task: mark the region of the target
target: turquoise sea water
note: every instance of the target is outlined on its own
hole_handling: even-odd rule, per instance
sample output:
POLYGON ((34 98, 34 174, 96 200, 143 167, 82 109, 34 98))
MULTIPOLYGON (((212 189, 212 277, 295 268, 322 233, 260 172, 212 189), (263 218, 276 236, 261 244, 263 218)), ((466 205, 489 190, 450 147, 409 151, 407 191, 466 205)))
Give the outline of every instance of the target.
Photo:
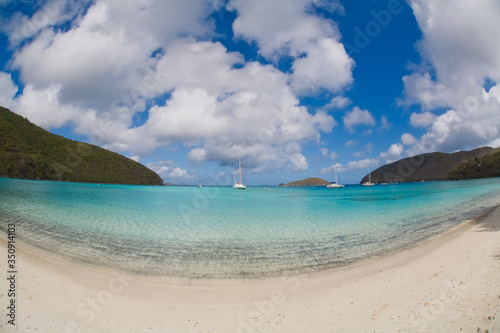
POLYGON ((429 182, 370 187, 348 186, 344 189, 252 187, 245 191, 224 187, 155 187, 84 184, 17 180, 0 178, 0 229, 5 233, 7 223, 15 222, 17 237, 36 246, 79 261, 144 274, 192 278, 247 278, 291 275, 336 267, 411 245, 444 231, 500 203, 500 178, 457 182, 429 182))

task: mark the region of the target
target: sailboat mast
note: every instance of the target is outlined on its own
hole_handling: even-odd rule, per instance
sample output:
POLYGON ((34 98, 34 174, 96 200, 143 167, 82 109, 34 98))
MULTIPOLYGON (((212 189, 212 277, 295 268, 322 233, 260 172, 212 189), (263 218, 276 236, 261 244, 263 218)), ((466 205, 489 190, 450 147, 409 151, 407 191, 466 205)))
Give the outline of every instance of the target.
POLYGON ((241 167, 241 158, 239 158, 239 172, 240 180, 240 184, 242 184, 242 180, 241 167))

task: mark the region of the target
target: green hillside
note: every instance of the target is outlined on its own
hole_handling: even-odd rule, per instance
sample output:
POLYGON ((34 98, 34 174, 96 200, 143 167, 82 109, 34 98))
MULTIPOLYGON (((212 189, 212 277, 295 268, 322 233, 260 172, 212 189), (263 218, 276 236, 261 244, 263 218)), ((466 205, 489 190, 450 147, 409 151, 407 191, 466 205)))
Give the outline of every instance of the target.
POLYGON ((496 152, 496 153, 484 156, 480 158, 475 158, 461 164, 451 171, 449 175, 449 180, 455 180, 474 179, 481 178, 500 177, 500 152, 496 152))
MULTIPOLYGON (((385 182, 400 182, 427 181, 448 180, 451 171, 462 163, 500 151, 499 147, 495 149, 488 147, 484 147, 469 151, 462 151, 451 154, 438 152, 434 153, 429 153, 403 159, 381 167, 371 173, 371 180, 378 183, 385 182)), ((368 181, 368 174, 359 182, 362 183, 368 181)))
POLYGON ((118 154, 93 145, 66 139, 60 136, 51 133, 33 124, 26 119, 0 106, 0 177, 45 180, 121 184, 146 185, 162 185, 162 179, 154 172, 139 163, 118 154))

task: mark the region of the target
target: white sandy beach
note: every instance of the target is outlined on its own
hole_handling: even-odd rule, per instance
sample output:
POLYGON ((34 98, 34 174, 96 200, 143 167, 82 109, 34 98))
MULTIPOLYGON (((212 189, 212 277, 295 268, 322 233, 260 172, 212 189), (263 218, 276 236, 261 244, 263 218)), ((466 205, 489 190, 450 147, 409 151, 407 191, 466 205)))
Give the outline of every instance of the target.
MULTIPOLYGON (((6 315, 8 281, 3 277, 0 291, 2 314, 0 331, 11 332, 243 332, 467 332, 500 332, 500 209, 495 209, 492 213, 478 221, 468 222, 445 234, 412 248, 342 269, 288 279, 278 279, 235 281, 175 281, 163 278, 141 278, 69 262, 32 248, 17 241, 17 274, 16 326, 8 325, 6 315)), ((6 241, 1 240, 2 268, 6 273, 6 241)))

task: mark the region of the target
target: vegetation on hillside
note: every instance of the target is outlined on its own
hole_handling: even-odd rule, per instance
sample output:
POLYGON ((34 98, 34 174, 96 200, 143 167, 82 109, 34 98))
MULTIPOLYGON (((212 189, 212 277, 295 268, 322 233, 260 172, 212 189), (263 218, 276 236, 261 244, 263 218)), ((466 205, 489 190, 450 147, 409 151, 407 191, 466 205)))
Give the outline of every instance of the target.
MULTIPOLYGON (((400 160, 383 166, 379 168, 371 173, 371 180, 376 183, 387 182, 399 182, 430 181, 447 180, 452 170, 462 163, 477 158, 481 158, 486 155, 500 151, 499 147, 495 149, 488 147, 484 147, 469 151, 462 151, 451 154, 437 152, 424 154, 400 160)), ((359 182, 362 183, 368 181, 368 174, 359 182)))
POLYGON ((450 180, 457 180, 472 179, 481 178, 500 177, 500 152, 484 156, 481 158, 475 158, 461 164, 451 171, 448 178, 450 180))
POLYGON ((287 186, 322 186, 327 185, 330 183, 329 182, 320 178, 308 178, 303 180, 291 182, 286 184, 279 184, 282 186, 286 185, 287 186))
POLYGON ((164 182, 157 174, 139 163, 118 154, 93 145, 67 139, 49 132, 33 124, 26 119, 5 108, 0 107, 0 176, 4 177, 43 180, 123 184, 146 185, 160 185, 164 182))

